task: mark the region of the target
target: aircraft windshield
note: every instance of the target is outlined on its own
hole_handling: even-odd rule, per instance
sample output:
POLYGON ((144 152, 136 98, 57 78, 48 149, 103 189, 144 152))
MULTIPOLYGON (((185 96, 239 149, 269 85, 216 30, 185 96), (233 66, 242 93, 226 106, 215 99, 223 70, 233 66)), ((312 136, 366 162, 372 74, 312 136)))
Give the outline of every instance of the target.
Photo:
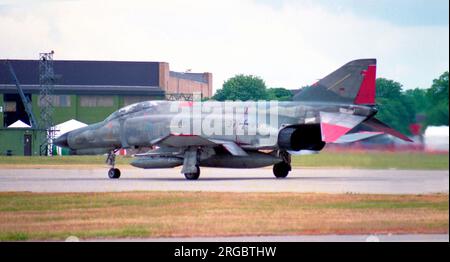
POLYGON ((145 101, 147 102, 142 102, 129 105, 118 110, 114 112, 109 116, 106 119, 106 121, 110 121, 111 120, 119 117, 125 115, 131 114, 146 109, 153 107, 155 104, 154 102, 150 101, 145 101))

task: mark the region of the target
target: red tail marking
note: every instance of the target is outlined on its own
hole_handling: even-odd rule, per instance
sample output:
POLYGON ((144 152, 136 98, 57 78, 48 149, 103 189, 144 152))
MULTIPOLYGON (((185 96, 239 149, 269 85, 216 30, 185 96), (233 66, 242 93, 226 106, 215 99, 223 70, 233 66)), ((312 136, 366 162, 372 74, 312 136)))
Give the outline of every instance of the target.
POLYGON ((186 101, 188 102, 183 102, 179 104, 179 107, 192 107, 193 106, 193 102, 191 101, 186 101))
POLYGON ((336 125, 330 124, 322 122, 321 124, 322 138, 324 142, 329 143, 334 142, 349 131, 352 129, 347 127, 336 125))
POLYGON ((364 77, 360 87, 359 91, 354 101, 355 104, 375 104, 376 76, 376 65, 369 65, 367 70, 365 70, 361 73, 365 76, 364 77))

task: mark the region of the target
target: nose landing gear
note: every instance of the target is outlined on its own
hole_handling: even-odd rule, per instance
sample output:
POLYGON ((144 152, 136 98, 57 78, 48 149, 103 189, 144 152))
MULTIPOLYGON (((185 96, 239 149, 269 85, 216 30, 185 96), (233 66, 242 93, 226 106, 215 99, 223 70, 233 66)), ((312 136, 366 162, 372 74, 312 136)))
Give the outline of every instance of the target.
POLYGON ((113 166, 109 169, 108 173, 108 177, 111 179, 117 179, 120 177, 121 173, 119 169, 118 168, 114 168, 115 164, 115 156, 116 158, 115 152, 118 150, 114 150, 109 153, 108 154, 106 161, 107 164, 111 166, 113 166))

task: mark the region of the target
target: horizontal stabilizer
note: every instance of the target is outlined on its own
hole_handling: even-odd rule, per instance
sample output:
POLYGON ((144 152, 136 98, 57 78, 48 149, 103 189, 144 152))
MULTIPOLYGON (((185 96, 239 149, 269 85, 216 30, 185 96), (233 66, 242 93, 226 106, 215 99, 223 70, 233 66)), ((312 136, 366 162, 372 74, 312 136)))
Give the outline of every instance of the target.
POLYGON ((367 120, 362 123, 364 127, 368 128, 371 131, 382 132, 393 136, 408 142, 414 142, 410 138, 396 130, 392 128, 386 124, 377 119, 373 117, 367 120))
POLYGON ((349 143, 363 140, 380 135, 385 134, 382 132, 377 132, 363 131, 361 132, 353 133, 349 133, 341 137, 337 140, 336 139, 335 143, 349 143))
POLYGON ((332 143, 336 142, 339 138, 343 136, 363 121, 366 117, 350 114, 340 113, 320 112, 321 122, 321 131, 322 141, 328 143, 332 143))

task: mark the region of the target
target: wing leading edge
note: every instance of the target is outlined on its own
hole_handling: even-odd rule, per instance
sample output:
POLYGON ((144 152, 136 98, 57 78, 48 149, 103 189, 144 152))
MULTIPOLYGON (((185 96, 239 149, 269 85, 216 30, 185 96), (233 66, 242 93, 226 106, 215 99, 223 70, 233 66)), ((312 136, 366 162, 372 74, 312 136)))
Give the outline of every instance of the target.
POLYGON ((167 136, 152 142, 152 144, 166 146, 174 148, 200 147, 208 147, 223 146, 231 155, 236 156, 246 156, 248 155, 245 150, 244 150, 238 145, 234 141, 229 141, 213 139, 208 139, 201 136, 193 135, 181 135, 171 134, 167 136))

